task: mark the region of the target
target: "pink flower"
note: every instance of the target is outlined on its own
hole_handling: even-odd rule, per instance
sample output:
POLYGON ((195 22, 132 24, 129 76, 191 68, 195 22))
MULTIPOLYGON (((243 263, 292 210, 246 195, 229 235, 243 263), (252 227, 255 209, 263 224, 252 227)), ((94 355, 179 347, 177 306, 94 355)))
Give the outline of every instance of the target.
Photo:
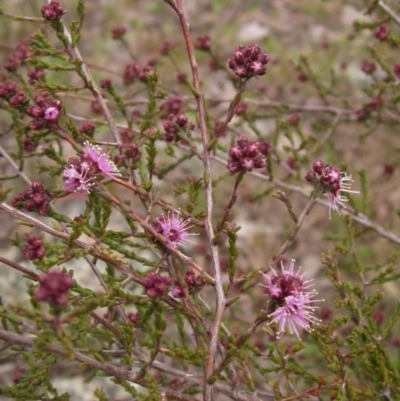
POLYGON ((116 166, 109 158, 108 154, 102 153, 100 148, 94 145, 89 144, 89 142, 85 142, 86 151, 81 155, 80 159, 76 158, 71 158, 69 161, 69 167, 64 170, 63 177, 65 181, 64 184, 64 189, 69 192, 85 192, 89 193, 94 183, 93 181, 97 179, 99 174, 107 178, 119 176, 120 174, 116 166))
POLYGON ((90 177, 90 167, 87 162, 82 162, 79 164, 75 163, 70 165, 70 167, 65 169, 63 175, 64 181, 64 190, 68 192, 85 192, 89 193, 91 188, 95 184, 91 181, 93 181, 94 177, 90 177))
POLYGON ((188 237, 195 234, 188 233, 188 229, 193 226, 189 226, 190 222, 189 220, 185 221, 181 220, 178 215, 168 213, 168 215, 162 215, 156 220, 154 225, 157 232, 161 234, 165 237, 167 244, 171 247, 176 249, 180 246, 184 245, 189 242, 191 242, 188 237))
POLYGON ((359 193, 359 191, 351 190, 352 176, 330 165, 318 160, 313 163, 312 170, 308 171, 305 177, 308 182, 312 183, 315 187, 319 187, 322 191, 322 192, 327 194, 329 199, 329 218, 331 218, 331 213, 332 209, 336 211, 340 214, 340 208, 345 208, 345 204, 348 200, 347 196, 342 196, 341 192, 354 193, 359 193))
POLYGON ((340 214, 340 208, 344 208, 346 207, 345 203, 348 202, 348 197, 341 195, 341 192, 354 193, 360 193, 357 191, 351 190, 352 176, 348 175, 344 172, 340 172, 337 174, 335 174, 335 178, 329 186, 329 188, 327 192, 330 204, 329 207, 329 218, 331 218, 331 210, 334 210, 340 214))
POLYGON ((87 155, 90 159, 90 160, 94 165, 95 169, 97 169, 99 173, 101 172, 106 178, 110 178, 120 176, 119 170, 116 166, 110 159, 108 154, 102 152, 100 147, 93 145, 86 141, 84 144, 86 149, 86 154, 82 155, 84 159, 87 155))
POLYGON ((272 277, 262 272, 267 284, 260 284, 267 289, 267 293, 272 300, 273 312, 268 316, 273 319, 268 324, 278 323, 278 329, 277 336, 279 337, 287 330, 292 334, 296 334, 300 340, 299 329, 303 329, 309 332, 312 331, 311 324, 317 324, 321 321, 313 315, 315 308, 314 303, 321 301, 313 299, 317 293, 315 290, 307 291, 312 285, 312 280, 303 280, 306 273, 300 274, 300 267, 296 272, 294 268, 295 260, 292 260, 287 270, 281 261, 281 272, 279 273, 272 269, 272 277))
POLYGON ((313 315, 316 308, 311 305, 316 300, 310 300, 310 297, 303 294, 301 294, 297 297, 291 296, 286 297, 283 306, 277 308, 274 312, 269 315, 272 319, 269 324, 276 323, 278 324, 278 331, 277 336, 280 337, 287 329, 291 334, 295 334, 300 340, 299 328, 303 329, 311 333, 312 329, 311 324, 319 325, 320 320, 313 315))
POLYGON ((69 290, 73 287, 73 281, 71 277, 66 273, 62 271, 58 270, 54 270, 43 274, 39 276, 38 280, 39 282, 39 288, 35 291, 34 295, 37 300, 41 302, 46 302, 50 304, 57 305, 66 305, 68 302, 68 294, 69 290))
POLYGON ((170 278, 153 272, 148 274, 143 281, 143 285, 146 290, 146 294, 153 299, 161 296, 167 293, 169 289, 171 282, 170 278))
POLYGON ((56 107, 49 107, 45 109, 44 113, 44 117, 46 121, 51 122, 57 121, 60 115, 60 110, 56 107))

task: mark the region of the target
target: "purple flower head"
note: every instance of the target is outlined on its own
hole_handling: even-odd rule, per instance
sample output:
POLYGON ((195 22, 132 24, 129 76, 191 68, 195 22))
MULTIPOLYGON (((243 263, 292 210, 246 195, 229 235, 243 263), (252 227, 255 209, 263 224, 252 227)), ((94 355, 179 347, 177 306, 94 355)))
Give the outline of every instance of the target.
POLYGON ((182 287, 177 284, 172 290, 172 297, 177 298, 183 298, 185 295, 185 293, 182 287))
POLYGON ((358 191, 351 190, 351 186, 353 182, 351 175, 347 175, 345 172, 341 172, 341 174, 337 181, 329 190, 328 195, 330 204, 329 209, 329 218, 331 218, 331 210, 334 210, 340 214, 340 208, 345 208, 345 203, 349 199, 345 196, 341 195, 341 192, 354 193, 361 193, 358 191))
POLYGON ((266 66, 270 59, 267 53, 262 53, 260 47, 257 45, 253 45, 246 47, 242 45, 237 46, 233 55, 228 61, 228 67, 234 72, 237 77, 248 80, 252 77, 257 76, 263 76, 266 72, 266 66))
POLYGON ((37 237, 33 235, 27 235, 27 242, 25 246, 24 246, 22 250, 25 256, 30 260, 32 260, 43 259, 46 254, 46 249, 43 244, 43 242, 37 237))
POLYGON ((63 174, 64 182, 64 190, 68 192, 85 192, 89 193, 91 188, 95 184, 91 181, 95 178, 90 176, 90 168, 87 162, 81 162, 77 159, 72 159, 76 163, 71 163, 69 167, 65 169, 63 174))
POLYGON ((351 175, 348 175, 344 172, 328 164, 325 164, 319 160, 313 163, 312 170, 308 171, 305 177, 307 181, 320 188, 323 192, 327 194, 329 199, 329 218, 331 218, 331 213, 332 209, 336 211, 340 214, 340 209, 345 208, 345 204, 349 199, 341 194, 342 192, 353 193, 359 193, 359 191, 351 190, 351 185, 353 181, 351 175))
POLYGON ((279 338, 287 329, 291 334, 295 334, 300 340, 299 328, 311 332, 312 330, 311 324, 319 325, 320 320, 313 315, 316 308, 311 304, 317 300, 312 300, 307 296, 301 293, 298 297, 290 296, 287 297, 283 306, 277 308, 274 312, 269 315, 272 319, 269 324, 277 323, 279 328, 277 334, 279 338))
POLYGON ((45 5, 41 8, 41 12, 44 19, 50 21, 59 21, 64 13, 64 9, 61 5, 61 4, 54 0, 50 3, 51 4, 45 5))
POLYGON ((275 307, 274 311, 268 316, 273 319, 268 324, 278 323, 278 331, 277 336, 279 337, 287 330, 292 334, 296 334, 300 340, 299 329, 303 329, 309 332, 312 331, 311 324, 317 324, 321 321, 314 316, 315 307, 313 303, 321 301, 313 299, 317 293, 315 290, 310 291, 308 290, 312 285, 312 280, 304 280, 305 273, 300 274, 301 266, 296 272, 294 268, 295 260, 292 260, 287 270, 281 261, 281 272, 278 273, 272 268, 272 276, 262 273, 267 283, 261 285, 267 289, 267 293, 272 300, 275 307))
POLYGON ((155 273, 150 273, 143 279, 143 285, 146 290, 146 294, 153 299, 163 295, 167 293, 171 284, 171 280, 167 276, 163 276, 159 274, 155 273))
POLYGON ((57 305, 66 305, 68 302, 68 294, 69 290, 73 287, 73 281, 71 277, 66 273, 58 270, 54 270, 47 273, 40 275, 38 280, 39 282, 39 287, 34 294, 36 299, 41 302, 46 302, 50 304, 57 305))
POLYGON ((83 154, 82 158, 85 159, 88 157, 92 163, 96 173, 101 173, 107 178, 117 177, 120 176, 119 170, 114 163, 110 159, 108 154, 102 152, 101 148, 95 145, 93 145, 86 141, 84 144, 86 148, 86 153, 83 154))
POLYGON ((34 181, 31 185, 31 189, 26 189, 15 196, 12 202, 12 206, 20 209, 24 209, 28 211, 36 211, 39 215, 43 216, 47 215, 50 209, 50 203, 54 196, 54 195, 48 192, 40 182, 34 181))
POLYGON ((57 121, 60 115, 60 110, 56 107, 49 107, 45 109, 44 113, 44 117, 46 121, 51 122, 57 121))
POLYGON ((156 231, 164 236, 168 245, 171 247, 176 249, 180 246, 184 245, 189 242, 193 242, 187 238, 192 235, 197 235, 187 232, 193 226, 189 226, 191 220, 182 221, 177 214, 173 213, 173 214, 168 213, 167 215, 162 215, 156 220, 154 224, 156 231))
POLYGON ((110 159, 108 154, 102 152, 100 148, 87 142, 84 143, 86 151, 82 154, 80 159, 76 158, 71 158, 69 161, 69 166, 65 169, 63 174, 64 182, 64 190, 71 192, 85 192, 89 193, 98 174, 102 174, 106 178, 112 178, 120 175, 120 174, 115 164, 110 159))
POLYGON ((259 142, 255 141, 251 141, 243 136, 238 138, 236 146, 233 146, 229 151, 230 160, 228 162, 227 167, 230 172, 234 174, 240 171, 244 173, 245 172, 252 171, 253 168, 262 168, 266 166, 266 159, 264 154, 261 152, 265 150, 265 143, 262 147, 259 142))

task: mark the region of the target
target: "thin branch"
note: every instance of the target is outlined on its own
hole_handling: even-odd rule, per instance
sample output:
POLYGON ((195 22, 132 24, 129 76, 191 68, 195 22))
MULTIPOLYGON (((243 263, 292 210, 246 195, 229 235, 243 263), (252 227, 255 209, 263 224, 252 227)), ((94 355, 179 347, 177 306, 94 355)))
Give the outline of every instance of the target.
MULTIPOLYGON (((364 226, 372 229, 378 233, 383 237, 395 243, 400 245, 400 237, 393 233, 387 230, 380 225, 372 221, 366 216, 361 213, 358 213, 353 209, 347 207, 346 209, 342 209, 341 213, 345 215, 351 215, 353 220, 359 223, 364 226)), ((286 183, 280 180, 276 179, 271 180, 269 176, 259 173, 255 172, 249 172, 247 174, 276 185, 282 188, 287 189, 300 194, 305 197, 308 198, 311 192, 300 187, 286 183)), ((320 198, 316 200, 316 204, 317 203, 324 206, 328 208, 330 207, 330 202, 320 198)), ((212 155, 211 158, 221 164, 227 166, 227 161, 217 156, 212 155)))
POLYGON ((20 265, 5 258, 1 256, 0 257, 0 262, 1 262, 21 272, 22 273, 31 277, 35 280, 37 280, 39 279, 39 275, 28 269, 20 265))
POLYGON ((308 215, 315 204, 317 200, 319 195, 314 192, 310 196, 306 205, 301 214, 296 221, 293 227, 287 236, 282 244, 278 253, 274 255, 270 262, 269 266, 273 266, 276 261, 280 259, 281 256, 285 254, 290 244, 291 244, 298 233, 305 219, 308 215))
POLYGON ((46 21, 42 18, 38 17, 30 17, 19 15, 12 14, 0 11, 0 16, 1 16, 12 19, 16 21, 38 22, 44 22, 46 21))
MULTIPOLYGON (((83 59, 77 46, 72 46, 72 38, 70 33, 65 25, 60 21, 63 27, 63 33, 67 40, 70 47, 69 49, 66 49, 72 58, 79 61, 81 71, 83 74, 88 84, 89 82, 88 88, 93 94, 96 100, 99 104, 107 121, 108 126, 115 140, 118 144, 122 144, 119 132, 114 120, 105 100, 104 100, 98 87, 89 69, 83 60, 83 59)), ((49 5, 52 0, 46 0, 49 5)))
POLYGON ((400 17, 396 14, 395 14, 393 10, 392 10, 381 0, 378 2, 378 6, 384 11, 399 25, 400 25, 400 17))
POLYGON ((202 92, 197 63, 189 29, 189 25, 184 12, 183 0, 176 0, 176 4, 166 1, 175 11, 179 18, 185 42, 191 68, 193 81, 193 93, 196 99, 198 109, 200 130, 202 139, 203 150, 204 183, 206 195, 206 209, 205 228, 209 242, 214 269, 216 300, 216 309, 213 323, 210 334, 209 355, 205 364, 204 387, 203 391, 204 401, 213 401, 213 385, 209 383, 215 365, 215 361, 218 345, 218 338, 226 301, 222 283, 218 245, 214 243, 215 236, 212 223, 213 207, 213 195, 209 141, 207 130, 206 113, 204 98, 202 92))
POLYGON ((0 151, 1 155, 5 158, 12 167, 18 176, 25 181, 25 183, 29 186, 31 185, 31 181, 24 172, 20 170, 18 166, 1 145, 0 146, 0 151))
POLYGON ((350 109, 343 109, 332 106, 318 105, 293 104, 285 102, 279 102, 268 100, 264 100, 260 101, 251 99, 245 99, 246 102, 256 105, 265 107, 280 108, 287 109, 293 111, 312 112, 310 113, 318 112, 322 112, 329 113, 337 115, 337 114, 346 115, 352 114, 355 112, 350 109))

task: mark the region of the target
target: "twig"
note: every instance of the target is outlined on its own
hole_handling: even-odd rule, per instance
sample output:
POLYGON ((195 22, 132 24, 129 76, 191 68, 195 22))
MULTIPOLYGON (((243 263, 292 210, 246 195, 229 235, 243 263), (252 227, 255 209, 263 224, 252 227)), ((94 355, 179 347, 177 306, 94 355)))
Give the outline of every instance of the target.
POLYGON ((211 165, 208 134, 207 129, 206 114, 204 98, 202 94, 196 58, 189 30, 189 24, 184 13, 183 0, 176 0, 176 5, 171 1, 166 1, 175 11, 179 18, 185 42, 191 68, 193 81, 193 92, 196 99, 199 115, 199 122, 202 139, 203 149, 203 154, 204 181, 206 196, 206 209, 205 228, 210 246, 214 270, 216 299, 216 309, 213 323, 210 334, 210 339, 208 351, 209 355, 205 364, 204 387, 203 391, 204 401, 213 401, 213 385, 208 383, 214 369, 218 343, 219 332, 226 301, 223 289, 220 267, 220 261, 218 247, 214 242, 215 235, 212 224, 213 204, 213 193, 211 171, 211 165))
MULTIPOLYGON (((79 61, 81 71, 85 77, 85 80, 91 85, 88 85, 89 90, 92 92, 96 100, 99 104, 107 121, 108 126, 115 140, 118 144, 122 143, 118 129, 107 105, 101 94, 101 93, 89 69, 83 60, 83 59, 77 46, 72 46, 72 38, 70 33, 65 25, 60 21, 63 27, 63 33, 67 40, 70 47, 69 49, 66 49, 72 58, 79 61)), ((52 0, 46 0, 49 5, 52 0)))
MULTIPOLYGON (((395 243, 400 245, 400 237, 393 233, 387 230, 380 225, 372 221, 366 216, 360 213, 356 213, 356 211, 350 208, 342 209, 341 213, 345 215, 351 215, 353 220, 359 223, 364 226, 372 229, 378 233, 383 237, 395 243)), ((247 174, 276 185, 282 188, 287 189, 300 194, 305 197, 309 197, 310 192, 300 187, 286 183, 280 180, 275 179, 271 180, 269 176, 259 173, 255 172, 249 172, 247 174)), ((221 164, 227 165, 227 161, 217 156, 212 155, 211 158, 221 164)), ((329 208, 331 204, 327 201, 322 199, 317 199, 315 202, 329 208)))
POLYGON ((144 220, 135 213, 121 201, 113 196, 109 193, 103 192, 104 197, 112 202, 124 215, 128 215, 134 221, 140 224, 143 229, 167 248, 169 252, 177 256, 181 260, 185 263, 192 267, 197 271, 211 284, 215 284, 215 279, 214 279, 204 271, 204 269, 191 260, 191 259, 178 250, 170 246, 165 240, 161 234, 157 233, 155 229, 144 220))
POLYGON ((233 207, 236 202, 237 198, 237 192, 239 184, 241 181, 244 175, 244 173, 239 173, 236 177, 234 187, 231 195, 227 205, 225 208, 224 214, 220 222, 217 227, 217 233, 219 233, 223 230, 225 222, 226 222, 233 207))
POLYGON ((319 195, 313 192, 310 197, 305 207, 295 223, 292 229, 287 236, 282 244, 278 253, 274 255, 270 262, 269 266, 272 266, 281 256, 285 254, 290 244, 291 244, 298 233, 306 217, 310 212, 317 200, 319 195))
POLYGON ((266 107, 281 108, 285 108, 292 111, 313 112, 324 112, 334 114, 340 114, 344 115, 352 114, 355 112, 350 109, 343 109, 331 106, 319 105, 315 105, 293 104, 284 102, 280 102, 265 100, 260 101, 251 99, 245 99, 245 101, 251 104, 266 107))
POLYGON ((42 18, 36 17, 30 17, 12 14, 0 11, 0 16, 1 16, 12 19, 16 21, 20 21, 39 22, 44 22, 46 21, 42 18))
POLYGON ((400 17, 393 12, 382 0, 379 0, 378 5, 381 9, 385 11, 399 26, 400 24, 400 17))
POLYGON ((14 161, 0 144, 0 151, 1 155, 5 158, 12 167, 18 176, 25 181, 25 182, 29 187, 31 184, 31 180, 27 177, 25 173, 19 169, 17 165, 14 161))
POLYGON ((32 271, 20 265, 5 258, 1 256, 0 257, 0 262, 1 262, 21 272, 22 273, 27 275, 31 277, 36 280, 38 280, 39 276, 40 275, 38 275, 32 271))

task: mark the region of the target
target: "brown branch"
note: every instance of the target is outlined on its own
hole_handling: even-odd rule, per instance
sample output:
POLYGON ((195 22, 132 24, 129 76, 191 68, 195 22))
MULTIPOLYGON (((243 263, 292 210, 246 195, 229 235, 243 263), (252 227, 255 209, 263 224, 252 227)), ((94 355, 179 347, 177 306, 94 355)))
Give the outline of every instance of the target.
POLYGON ((213 262, 215 281, 216 303, 216 309, 210 335, 210 339, 208 351, 209 355, 205 364, 204 387, 203 391, 204 401, 213 401, 213 385, 208 383, 214 369, 218 343, 219 332, 225 307, 226 300, 222 284, 218 247, 214 242, 215 235, 212 224, 213 204, 213 195, 209 141, 207 129, 205 103, 201 88, 197 62, 195 56, 194 48, 192 43, 189 29, 189 25, 184 12, 183 0, 176 0, 176 2, 170 1, 166 1, 175 11, 179 19, 185 42, 192 73, 193 83, 192 91, 196 100, 199 116, 199 122, 203 148, 204 183, 206 196, 206 209, 205 228, 209 242, 213 262))
POLYGON ((1 256, 0 257, 0 262, 1 262, 21 272, 22 273, 27 275, 31 277, 36 280, 38 280, 39 276, 39 275, 28 269, 20 265, 5 258, 1 256))

